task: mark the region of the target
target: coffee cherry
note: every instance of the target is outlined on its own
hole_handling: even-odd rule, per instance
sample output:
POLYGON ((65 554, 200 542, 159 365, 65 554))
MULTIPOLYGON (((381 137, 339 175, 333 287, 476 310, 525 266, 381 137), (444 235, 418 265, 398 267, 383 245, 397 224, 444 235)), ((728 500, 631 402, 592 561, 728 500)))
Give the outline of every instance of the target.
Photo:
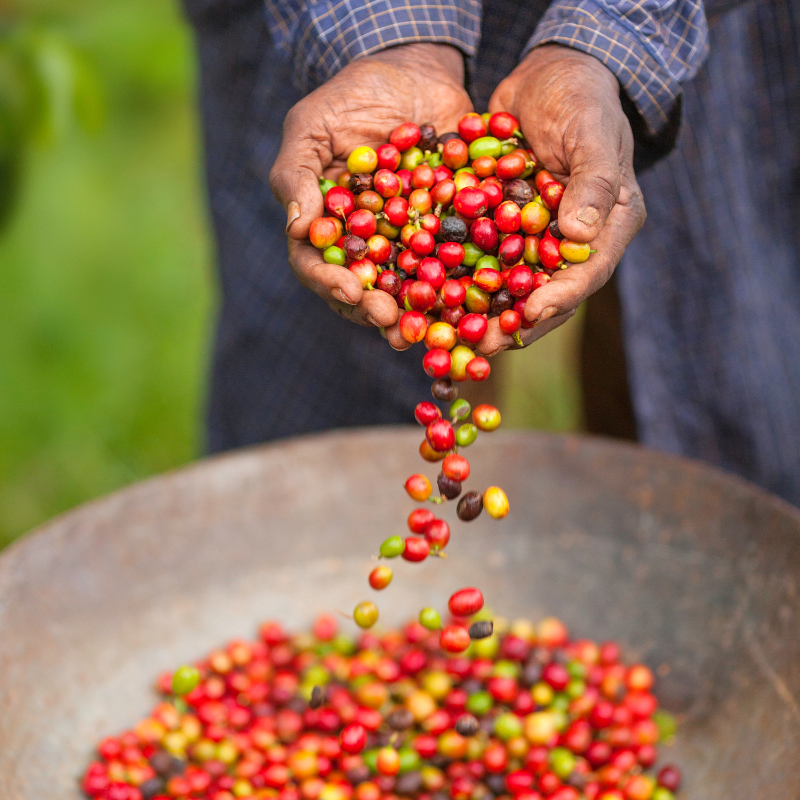
POLYGON ((672 792, 678 792, 682 781, 682 775, 680 769, 674 765, 670 764, 663 767, 659 772, 657 778, 658 784, 672 792))
POLYGON ((528 163, 524 151, 517 150, 509 154, 503 156, 498 160, 495 172, 498 178, 506 181, 521 178, 528 168, 528 163))
POLYGON ((440 645, 446 652, 457 653, 462 652, 468 648, 470 643, 470 638, 467 629, 459 625, 448 625, 442 629, 440 636, 440 645))
POLYGON ((496 112, 489 117, 488 124, 488 132, 499 139, 507 139, 516 136, 520 136, 520 126, 518 121, 512 114, 505 112, 496 112))
POLYGON ((446 452, 452 449, 455 444, 455 434, 452 425, 448 420, 440 419, 431 423, 426 430, 426 437, 432 448, 438 452, 446 452))
POLYGON ((200 680, 200 674, 197 668, 186 665, 181 667, 174 673, 171 683, 172 692, 178 697, 182 697, 193 691, 197 686, 200 680))
POLYGON ((353 173, 371 173, 377 168, 378 162, 378 158, 376 152, 371 148, 367 146, 361 146, 354 149, 348 157, 347 162, 347 169, 351 174, 351 178, 353 173))
POLYGON ((487 404, 479 404, 473 411, 473 421, 480 430, 487 431, 491 431, 496 430, 499 426, 501 421, 500 412, 494 406, 487 404))
POLYGON ((491 313, 494 315, 499 315, 504 311, 513 307, 514 299, 510 294, 506 288, 502 288, 493 296, 491 303, 491 313))
POLYGON ((419 535, 423 535, 428 527, 435 519, 433 512, 428 509, 416 509, 410 513, 407 521, 408 527, 411 532, 419 535))
POLYGON ((541 202, 533 201, 523 206, 521 212, 521 220, 520 227, 523 232, 530 235, 539 234, 547 228, 551 218, 550 212, 541 202))
POLYGON ((508 514, 509 508, 508 500, 503 490, 498 487, 488 487, 483 494, 483 505, 489 515, 497 520, 503 518, 508 514))
POLYGON ((473 736, 479 731, 479 723, 476 717, 470 714, 463 714, 456 720, 455 729, 461 736, 469 737, 473 736))
POLYGON ((503 276, 499 271, 492 269, 477 269, 473 275, 473 280, 475 285, 485 292, 492 294, 498 291, 503 286, 503 276))
POLYGON ((410 248, 417 254, 421 256, 428 256, 433 252, 435 245, 435 241, 433 236, 429 231, 423 230, 418 230, 410 237, 409 242, 410 248))
POLYGON ((415 474, 406 479, 405 486, 407 492, 411 498, 419 502, 423 502, 429 498, 432 492, 432 487, 430 482, 425 475, 415 474))
POLYGON ((428 439, 423 439, 419 448, 419 452, 424 460, 434 463, 440 461, 445 457, 445 453, 441 453, 433 450, 427 440, 428 439))
POLYGON ((381 590, 387 587, 391 581, 393 576, 393 572, 391 568, 384 566, 378 566, 373 569, 369 576, 369 583, 372 588, 377 590, 381 590))
POLYGON ((408 223, 409 219, 408 210, 408 201, 402 197, 392 197, 385 202, 383 213, 393 226, 400 227, 408 223))
MULTIPOLYGON (((499 243, 499 236, 498 229, 494 221, 486 217, 479 217, 473 224, 470 230, 470 238, 472 242, 485 253, 492 253, 497 250, 499 243)), ((479 269, 484 264, 477 264, 479 269)))
POLYGON ((460 447, 466 447, 472 444, 476 440, 478 431, 476 426, 470 423, 463 424, 456 431, 456 444, 460 447))
POLYGON ((377 621, 379 613, 376 605, 370 601, 363 601, 355 607, 353 618, 358 626, 366 629, 373 626, 377 621))
POLYGON ((323 252, 323 260, 327 263, 335 264, 339 266, 345 266, 347 258, 343 249, 336 246, 327 247, 323 252))
POLYGON ((466 296, 466 289, 458 280, 447 280, 442 287, 441 294, 442 299, 447 307, 454 308, 462 304, 466 296))
POLYGON ((404 540, 399 536, 392 536, 384 541, 381 545, 380 550, 380 556, 383 558, 394 558, 401 555, 403 553, 405 546, 404 540))
POLYGON ((517 204, 521 209, 533 200, 533 191, 526 181, 521 179, 514 179, 506 183, 503 192, 503 198, 517 204))
POLYGON ((376 150, 377 162, 377 166, 379 170, 386 170, 394 172, 399 166, 401 155, 399 149, 394 145, 390 143, 386 143, 379 146, 376 150))
POLYGON ((432 608, 423 608, 419 615, 419 621, 422 626, 428 630, 434 631, 441 629, 441 621, 439 612, 432 608))
POLYGON ((520 329, 522 320, 519 314, 515 310, 508 309, 501 313, 498 321, 500 329, 505 335, 512 335, 520 329))
POLYGON ((427 331, 427 321, 424 315, 417 311, 406 311, 401 317, 399 323, 400 332, 404 339, 412 344, 423 340, 427 331))
POLYGON ((415 408, 415 418, 418 423, 426 427, 437 419, 441 418, 441 410, 434 404, 427 401, 422 401, 415 408))
POLYGON ((350 175, 348 186, 350 190, 356 197, 356 204, 358 208, 358 197, 360 194, 373 188, 373 175, 367 172, 363 172, 361 173, 355 173, 350 175))
POLYGON ((492 635, 493 631, 493 621, 480 620, 471 624, 468 630, 471 639, 476 640, 485 639, 492 635))
POLYGON ((533 235, 529 235, 525 237, 525 247, 523 253, 523 258, 526 264, 533 266, 538 265, 540 261, 538 254, 539 237, 533 235))
MULTIPOLYGON (((469 313, 464 316, 459 323, 457 330, 458 336, 465 341, 471 344, 476 344, 482 339, 486 332, 488 325, 486 318, 479 314, 469 313)), ((471 350, 470 355, 474 355, 471 350)))
POLYGON ((407 296, 408 303, 414 311, 423 314, 432 309, 436 303, 437 299, 435 291, 431 285, 425 281, 417 280, 408 287, 407 296))
POLYGON ((459 502, 457 508, 457 515, 463 521, 471 521, 479 516, 483 508, 483 498, 480 492, 474 491, 470 491, 463 496, 459 502))
POLYGON ((335 244, 342 235, 343 231, 343 226, 339 219, 332 217, 320 217, 311 222, 309 233, 309 237, 313 246, 319 249, 325 249, 335 244))
POLYGON ((502 265, 506 267, 512 266, 518 263, 522 259, 525 247, 525 241, 523 237, 515 233, 507 236, 500 244, 498 251, 498 256, 502 265))
POLYGON ((441 495, 447 499, 450 500, 454 499, 460 495, 462 490, 461 482, 452 479, 443 474, 441 472, 437 478, 437 485, 441 495))
POLYGON ((373 288, 378 276, 377 266, 370 260, 366 258, 352 262, 348 268, 359 280, 363 288, 369 290, 373 288))
POLYGON ((458 306, 453 308, 448 308, 446 307, 441 311, 440 316, 441 320, 448 322, 451 326, 457 327, 458 323, 465 314, 466 312, 462 306, 458 306))
POLYGON ((447 455, 442 463, 442 472, 451 479, 463 482, 469 477, 470 471, 470 465, 466 458, 457 454, 447 455))
POLYGON ((426 529, 424 535, 431 548, 431 552, 437 552, 445 548, 449 542, 450 536, 450 528, 446 521, 439 519, 434 519, 426 529))
MULTIPOLYGON (((451 357, 449 352, 445 349, 438 348, 428 351, 423 358, 423 367, 425 371, 430 377, 437 378, 443 378, 449 373, 451 366, 451 357)), ((433 323, 435 325, 440 323, 433 323)))
MULTIPOLYGON (((438 348, 446 351, 451 351, 457 342, 457 336, 456 329, 448 323, 440 320, 431 324, 426 332, 425 341, 425 345, 430 349, 438 348)), ((444 377, 444 374, 432 376, 435 377, 444 377)))
POLYGON ((484 604, 484 599, 482 593, 477 589, 473 587, 469 587, 458 591, 453 594, 448 601, 448 607, 451 613, 457 617, 464 617, 471 616, 481 610, 484 604))
POLYGON ((467 379, 466 370, 467 364, 475 357, 473 351, 469 348, 462 345, 457 345, 451 352, 451 361, 450 378, 455 381, 462 382, 467 379))
POLYGON ((444 264, 437 258, 429 257, 423 259, 417 269, 417 279, 428 283, 436 290, 440 289, 445 282, 446 276, 444 264))
POLYGON ((470 112, 461 117, 458 123, 458 133, 461 139, 468 144, 486 135, 488 128, 486 123, 480 115, 474 112, 470 112))
POLYGON ((470 313, 484 314, 488 313, 491 307, 491 296, 477 286, 472 285, 467 288, 464 306, 470 313))
POLYGON ((431 391, 434 398, 443 402, 450 402, 456 399, 458 395, 458 390, 449 378, 442 378, 437 380, 432 384, 431 391))
POLYGON ((480 188, 468 186, 457 191, 454 197, 453 204, 455 209, 459 214, 468 219, 476 219, 484 214, 488 209, 488 200, 486 195, 480 188))
POLYGON ((324 205, 327 211, 334 216, 342 220, 347 219, 355 210, 355 198, 352 192, 346 188, 339 186, 329 190, 324 199, 324 205))
POLYGON ((366 731, 362 725, 355 723, 350 723, 343 728, 339 737, 339 745, 343 751, 352 755, 360 753, 365 749, 367 740, 366 731))
POLYGON ((564 185, 556 181, 553 181, 544 185, 540 191, 542 200, 546 207, 551 211, 557 211, 559 206, 565 189, 564 185))
POLYGON ((415 124, 410 122, 406 122, 395 128, 390 135, 389 142, 393 145, 402 153, 417 145, 421 137, 421 129, 415 124))
POLYGON ((471 407, 468 401, 464 399, 456 399, 450 406, 448 410, 448 414, 454 423, 466 418, 471 413, 471 407))
POLYGON ((582 263, 586 261, 591 253, 590 245, 587 243, 578 243, 565 239, 561 239, 559 246, 559 250, 562 257, 567 261, 571 263, 582 263))
POLYGON ((466 367, 466 373, 468 378, 473 381, 478 382, 484 381, 489 377, 491 370, 489 362, 485 359, 481 357, 477 357, 469 361, 466 367))
POLYGON ((378 752, 376 762, 376 769, 381 775, 388 776, 395 776, 400 770, 401 765, 399 753, 392 747, 388 746, 381 748, 378 752))
POLYGON ((384 269, 378 276, 375 284, 375 288, 388 293, 392 296, 396 296, 400 290, 401 284, 401 280, 398 274, 388 269, 384 269))
POLYGON ((425 560, 430 553, 430 544, 425 538, 412 537, 406 537, 405 544, 405 548, 401 556, 405 560, 412 562, 419 562, 425 560))
POLYGON ((533 278, 534 274, 530 268, 524 265, 520 265, 512 268, 509 272, 507 283, 508 290, 511 295, 518 298, 529 295, 533 289, 533 278))

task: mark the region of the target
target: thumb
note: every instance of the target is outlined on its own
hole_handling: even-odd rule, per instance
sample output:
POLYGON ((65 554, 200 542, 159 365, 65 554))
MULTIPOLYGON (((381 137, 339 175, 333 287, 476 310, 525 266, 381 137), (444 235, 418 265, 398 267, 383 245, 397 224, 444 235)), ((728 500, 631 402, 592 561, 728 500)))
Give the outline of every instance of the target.
POLYGON ((569 179, 558 209, 558 222, 560 231, 565 237, 578 242, 590 242, 599 234, 619 197, 620 189, 620 148, 618 140, 606 126, 599 125, 583 131, 577 138, 578 143, 570 155, 569 179))
MULTIPOLYGON (((293 132, 297 130, 297 126, 290 124, 287 117, 281 148, 270 173, 270 186, 274 195, 287 211, 287 232, 293 239, 303 239, 307 238, 311 222, 324 214, 323 198, 319 186, 318 180, 328 163, 323 163, 324 146, 316 140, 293 132)), ((330 156, 324 160, 330 162, 330 156)))

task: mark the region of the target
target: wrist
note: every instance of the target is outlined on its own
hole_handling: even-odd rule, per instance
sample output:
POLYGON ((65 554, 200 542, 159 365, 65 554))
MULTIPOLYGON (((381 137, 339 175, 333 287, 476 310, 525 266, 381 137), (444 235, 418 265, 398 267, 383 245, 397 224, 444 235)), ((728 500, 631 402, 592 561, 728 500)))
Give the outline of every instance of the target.
POLYGON ((578 89, 582 82, 588 79, 594 79, 595 88, 619 98, 620 85, 616 76, 598 59, 591 55, 564 45, 553 43, 546 43, 532 49, 522 60, 514 72, 519 71, 527 77, 537 73, 545 73, 550 80, 563 79, 572 79, 578 89))
POLYGON ((365 60, 379 61, 423 77, 427 80, 438 75, 463 86, 464 82, 464 56, 458 48, 452 45, 433 42, 422 42, 396 45, 365 57, 365 60))

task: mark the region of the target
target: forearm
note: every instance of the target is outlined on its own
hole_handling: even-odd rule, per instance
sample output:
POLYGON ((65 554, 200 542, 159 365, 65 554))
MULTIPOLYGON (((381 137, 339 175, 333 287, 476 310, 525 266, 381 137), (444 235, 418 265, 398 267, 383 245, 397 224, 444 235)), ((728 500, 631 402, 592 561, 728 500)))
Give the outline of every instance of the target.
POLYGON ((267 17, 275 43, 294 63, 296 83, 306 91, 327 81, 346 65, 361 57, 389 50, 397 45, 430 42, 453 46, 469 57, 475 53, 479 37, 481 8, 479 0, 369 0, 365 2, 348 4, 331 2, 306 3, 301 0, 266 0, 267 17))

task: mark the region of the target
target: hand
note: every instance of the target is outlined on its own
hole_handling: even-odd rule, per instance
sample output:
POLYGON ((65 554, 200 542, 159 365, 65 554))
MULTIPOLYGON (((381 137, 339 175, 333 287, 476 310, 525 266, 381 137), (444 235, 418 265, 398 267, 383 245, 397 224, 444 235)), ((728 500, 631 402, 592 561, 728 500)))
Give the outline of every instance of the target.
POLYGON ((433 123, 439 133, 455 130, 458 118, 473 109, 463 86, 463 58, 459 50, 448 45, 432 44, 413 44, 398 46, 352 62, 329 81, 296 104, 286 117, 282 146, 270 175, 271 189, 286 209, 290 264, 300 281, 319 295, 338 313, 360 324, 393 327, 386 337, 400 348, 407 346, 396 326, 399 311, 393 296, 378 290, 364 291, 355 275, 342 267, 325 263, 320 252, 306 241, 311 222, 324 213, 323 201, 318 184, 319 175, 336 176, 344 169, 347 155, 359 145, 378 146, 387 140, 391 130, 403 122, 433 123))
MULTIPOLYGON (((491 112, 508 111, 519 119, 523 133, 540 163, 567 186, 558 210, 559 229, 566 238, 579 242, 590 242, 597 252, 582 264, 575 264, 555 274, 550 282, 530 295, 525 307, 525 318, 536 326, 519 332, 525 346, 531 343, 572 317, 580 303, 607 282, 625 249, 645 220, 646 214, 642 195, 633 172, 633 138, 628 120, 622 110, 617 79, 597 58, 557 44, 535 48, 497 88, 488 106, 491 112)), ((493 355, 502 350, 515 347, 513 338, 501 333, 497 319, 491 319, 488 331, 476 349, 483 355, 493 355)))

